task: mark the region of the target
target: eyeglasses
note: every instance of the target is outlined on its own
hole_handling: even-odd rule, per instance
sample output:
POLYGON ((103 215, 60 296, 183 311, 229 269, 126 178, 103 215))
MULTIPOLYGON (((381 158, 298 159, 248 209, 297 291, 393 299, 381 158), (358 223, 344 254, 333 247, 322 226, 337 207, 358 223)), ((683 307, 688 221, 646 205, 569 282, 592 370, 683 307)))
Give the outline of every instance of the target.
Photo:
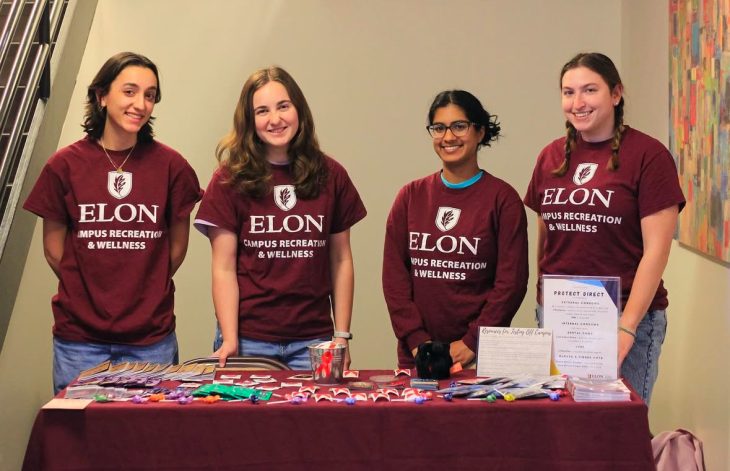
POLYGON ((449 126, 439 123, 425 126, 429 133, 433 138, 440 138, 444 136, 447 130, 451 130, 452 134, 457 137, 463 137, 468 133, 470 126, 474 125, 477 126, 476 123, 465 121, 454 121, 449 126))

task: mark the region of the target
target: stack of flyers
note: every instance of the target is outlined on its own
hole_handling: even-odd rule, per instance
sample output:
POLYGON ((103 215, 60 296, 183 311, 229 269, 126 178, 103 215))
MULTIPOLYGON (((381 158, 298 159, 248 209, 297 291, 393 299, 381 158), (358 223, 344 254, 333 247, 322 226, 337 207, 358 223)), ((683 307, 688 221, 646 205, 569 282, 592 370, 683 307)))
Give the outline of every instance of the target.
POLYGON ((590 379, 574 377, 570 376, 566 382, 566 386, 576 402, 630 401, 630 391, 626 386, 621 379, 610 380, 606 379, 590 379))

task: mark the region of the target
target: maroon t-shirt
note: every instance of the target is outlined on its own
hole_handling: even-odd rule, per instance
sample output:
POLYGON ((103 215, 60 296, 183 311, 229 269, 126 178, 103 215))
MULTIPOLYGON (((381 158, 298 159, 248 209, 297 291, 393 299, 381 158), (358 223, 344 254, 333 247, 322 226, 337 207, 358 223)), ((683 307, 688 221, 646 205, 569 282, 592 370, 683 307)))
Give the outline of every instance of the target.
POLYGON ((214 173, 195 219, 195 226, 206 235, 208 226, 215 226, 237 234, 239 243, 237 268, 240 300, 239 311, 239 336, 270 342, 309 339, 331 336, 333 332, 330 299, 332 290, 330 277, 329 236, 346 230, 367 215, 365 208, 345 169, 331 158, 326 158, 329 174, 327 182, 317 198, 306 200, 297 197, 288 165, 272 165, 272 192, 261 198, 246 197, 222 181, 224 170, 220 169, 214 173))
POLYGON ((414 361, 411 350, 427 339, 451 342, 461 340, 476 353, 479 326, 509 326, 525 295, 528 276, 528 254, 525 210, 517 192, 507 183, 485 172, 477 182, 464 189, 450 189, 444 185, 439 173, 414 181, 402 188, 396 198, 387 221, 382 278, 384 294, 395 334, 399 341, 398 350, 399 366, 412 368, 414 361))
MULTIPOLYGON (((175 329, 173 308, 174 286, 170 272, 170 252, 169 227, 174 222, 187 217, 202 194, 195 172, 179 153, 159 142, 138 143, 123 167, 124 174, 116 172, 101 147, 92 139, 88 137, 58 151, 48 160, 23 207, 43 218, 65 223, 68 228, 60 270, 58 293, 51 302, 55 320, 52 334, 69 341, 147 345, 157 342, 175 329)), ((108 151, 118 166, 130 152, 108 151)))
MULTIPOLYGON (((611 156, 611 140, 599 143, 590 143, 579 139, 571 154, 570 167, 565 176, 557 177, 550 172, 561 164, 564 158, 565 137, 556 140, 543 149, 539 156, 524 200, 526 205, 542 216, 547 229, 544 254, 539 263, 539 273, 593 276, 621 276, 622 307, 628 299, 636 271, 643 254, 641 218, 678 204, 680 212, 685 203, 674 162, 670 153, 659 141, 627 126, 619 151, 619 168, 612 172, 605 167, 611 156)), ((649 310, 665 309, 668 303, 666 290, 661 280, 649 310)), ((538 303, 541 299, 541 284, 538 279, 538 303)))

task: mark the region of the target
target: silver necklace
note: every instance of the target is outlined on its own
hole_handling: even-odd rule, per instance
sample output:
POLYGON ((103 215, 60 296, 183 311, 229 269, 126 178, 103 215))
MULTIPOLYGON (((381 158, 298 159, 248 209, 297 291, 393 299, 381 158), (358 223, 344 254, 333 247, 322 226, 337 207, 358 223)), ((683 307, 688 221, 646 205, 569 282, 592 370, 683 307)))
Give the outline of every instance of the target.
POLYGON ((108 153, 105 147, 102 139, 100 137, 100 143, 103 150, 108 159, 117 173, 123 173, 123 167, 129 158, 136 147, 136 142, 133 146, 121 164, 117 167, 116 165, 108 153))

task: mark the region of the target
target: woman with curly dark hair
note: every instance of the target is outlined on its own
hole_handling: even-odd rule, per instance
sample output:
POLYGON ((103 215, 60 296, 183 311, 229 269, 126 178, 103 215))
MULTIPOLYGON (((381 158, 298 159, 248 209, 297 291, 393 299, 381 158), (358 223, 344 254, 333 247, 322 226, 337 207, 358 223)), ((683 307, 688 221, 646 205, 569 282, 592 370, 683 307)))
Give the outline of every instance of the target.
POLYGON ((451 90, 438 94, 429 109, 427 129, 433 140, 433 148, 443 164, 440 171, 410 183, 401 189, 393 205, 387 221, 382 277, 384 293, 398 345, 398 365, 403 368, 412 368, 419 344, 431 341, 447 343, 453 361, 468 367, 475 360, 479 326, 509 326, 525 295, 528 276, 526 219, 524 207, 517 193, 509 184, 480 169, 477 158, 478 150, 496 140, 501 132, 495 116, 490 116, 476 97, 467 91, 451 90))
MULTIPOLYGON (((219 143, 216 154, 220 165, 209 184, 195 221, 196 227, 209 237, 212 249, 213 298, 219 327, 214 344, 215 354, 223 365, 230 355, 261 355, 277 358, 295 369, 310 369, 308 346, 331 338, 348 346, 354 286, 354 273, 350 242, 350 228, 367 214, 365 208, 344 167, 320 151, 310 109, 300 88, 291 76, 278 66, 255 71, 245 82, 234 115, 233 130, 219 143)), ((349 350, 344 365, 349 366, 349 350)))

